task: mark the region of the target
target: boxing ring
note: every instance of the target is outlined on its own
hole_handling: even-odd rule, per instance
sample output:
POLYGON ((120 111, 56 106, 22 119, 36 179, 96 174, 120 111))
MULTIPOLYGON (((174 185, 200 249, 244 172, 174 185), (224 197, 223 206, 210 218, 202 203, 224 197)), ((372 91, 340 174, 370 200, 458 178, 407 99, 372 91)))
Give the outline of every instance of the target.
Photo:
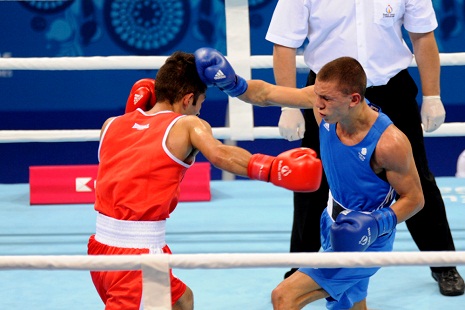
MULTIPOLYGON (((176 274, 182 269, 245 269, 270 268, 274 270, 293 266, 330 267, 386 266, 387 267, 465 265, 465 238, 462 228, 457 227, 455 239, 458 252, 418 252, 414 246, 408 251, 397 251, 390 253, 282 253, 242 253, 234 253, 230 252, 205 254, 200 253, 188 254, 127 256, 109 257, 92 257, 84 255, 7 255, 0 257, 1 273, 13 270, 126 270, 144 270, 144 287, 149 291, 163 291, 168 298, 169 287, 159 284, 166 280, 168 268, 174 268, 176 274)), ((140 57, 120 57, 56 58, 0 59, 0 68, 12 70, 109 70, 113 68, 137 69, 158 67, 162 65, 166 57, 140 57)), ((16 130, 0 131, 0 143, 35 142, 71 142, 98 141, 100 132, 97 128, 87 130, 16 130)), ((238 129, 232 128, 233 121, 230 127, 213 128, 214 135, 219 139, 231 139, 235 132, 244 139, 280 139, 278 129, 274 127, 251 127, 248 132, 243 132, 244 126, 239 125, 238 129)), ((434 133, 425 133, 425 137, 438 137, 463 136, 465 132, 465 123, 445 123, 434 133)), ((155 294, 144 294, 145 309, 168 309, 169 298, 161 299, 155 294)), ((259 187, 264 192, 276 191, 287 196, 285 203, 288 221, 292 211, 289 207, 292 200, 288 192, 252 181, 245 181, 259 187)), ((442 65, 465 65, 465 53, 450 55, 441 55, 442 65)), ((267 68, 271 66, 271 56, 251 56, 251 69, 267 68)), ((455 200, 465 206, 465 179, 457 179, 459 184, 455 200)), ((465 215, 462 208, 460 215, 454 217, 463 219, 465 215)), ((277 227, 291 228, 290 222, 285 225, 281 224, 277 227)), ((437 290, 434 282, 430 279, 427 283, 435 285, 433 290, 437 290)), ((230 102, 229 107, 243 102, 230 102)), ((289 240, 284 237, 281 241, 285 244, 289 240)), ((248 205, 256 205, 254 201, 250 200, 248 205)), ((181 203, 176 212, 184 208, 181 203)), ((287 245, 280 250, 287 252, 287 245)), ((237 60, 228 57, 233 64, 237 60)), ((281 234, 270 228, 273 234, 281 234)), ((282 278, 282 272, 274 280, 282 278)), ((234 110, 229 110, 230 115, 234 115, 234 110)), ((88 286, 92 286, 89 276, 88 286)), ((90 229, 87 236, 94 232, 90 229)), ((211 212, 220 212, 217 208, 211 212)), ((215 199, 209 204, 216 204, 215 199)), ((304 66, 300 58, 300 66, 304 66)), ((269 201, 271 205, 276 201, 269 201)), ((405 229, 403 235, 408 234, 405 229)), ((235 181, 240 184, 244 181, 235 181)), ((91 223, 96 223, 92 218, 91 223)))
MULTIPOLYGON (((372 279, 368 299, 369 307, 375 309, 461 309, 465 301, 465 297, 445 297, 441 295, 426 266, 432 264, 457 264, 459 272, 465 274, 465 230, 462 222, 465 217, 465 178, 442 177, 437 179, 445 201, 449 220, 457 251, 453 253, 424 253, 418 251, 404 223, 399 224, 393 252, 386 255, 362 253, 336 255, 319 253, 299 254, 288 254, 292 220, 292 193, 264 182, 239 180, 211 182, 212 200, 208 202, 192 202, 180 203, 168 222, 166 239, 175 254, 167 257, 89 257, 85 255, 89 235, 95 232, 95 214, 92 204, 29 206, 27 184, 0 184, 0 217, 4 220, 0 226, 0 282, 8 283, 0 293, 0 309, 22 308, 39 310, 70 309, 103 309, 102 304, 92 284, 88 269, 139 269, 168 264, 174 268, 174 273, 194 290, 196 309, 217 310, 253 309, 258 310, 271 309, 270 296, 272 289, 279 283, 290 266, 337 266, 344 265, 363 266, 385 265, 372 279), (26 292, 20 299, 17 292, 26 292)), ((324 302, 318 302, 305 309, 324 309, 324 302)))
MULTIPOLYGON (((143 294, 145 309, 170 309, 169 288, 166 284, 168 268, 173 268, 176 274, 193 289, 198 309, 219 309, 209 303, 212 299, 224 309, 270 309, 270 292, 281 280, 285 270, 292 266, 313 267, 333 267, 386 266, 373 279, 368 298, 369 306, 379 308, 396 301, 395 293, 404 294, 406 289, 418 288, 420 292, 409 292, 413 298, 407 300, 406 309, 418 309, 418 296, 422 296, 425 306, 445 305, 452 310, 464 305, 464 297, 446 298, 440 296, 435 281, 427 277, 427 266, 457 265, 461 273, 465 276, 465 232, 463 226, 465 215, 465 179, 437 178, 445 196, 457 252, 418 252, 404 225, 400 223, 397 244, 393 253, 287 253, 292 218, 292 193, 265 183, 250 181, 212 181, 213 201, 205 203, 181 203, 168 224, 167 240, 176 255, 158 255, 95 257, 84 255, 88 236, 94 232, 95 216, 91 205, 57 206, 42 206, 31 210, 23 196, 28 194, 26 185, 0 185, 0 196, 7 206, 0 211, 7 218, 14 219, 5 223, 2 233, 2 244, 7 247, 0 254, 0 279, 14 287, 14 282, 22 277, 29 278, 32 272, 42 286, 40 279, 47 278, 46 285, 60 290, 62 296, 53 306, 57 306, 62 302, 75 300, 74 291, 63 289, 65 285, 74 287, 70 282, 81 279, 91 303, 83 306, 80 298, 77 309, 101 307, 87 270, 142 270, 144 274, 144 289, 148 292, 163 292, 163 294, 143 294), (245 296, 242 304, 230 297, 225 300, 215 295, 225 293, 231 285, 225 275, 231 269, 229 273, 240 285, 236 291, 245 296), (205 283, 208 269, 224 271, 216 278, 225 290, 221 292, 205 283), (52 271, 86 271, 80 276, 70 272, 57 284, 53 278, 37 272, 52 271), (39 238, 37 244, 23 245, 26 237, 39 238), (60 222, 61 231, 45 227, 54 221, 60 222), (48 243, 47 236, 56 238, 64 232, 64 240, 48 243), (394 295, 393 300, 386 300, 385 287, 394 295), (194 223, 203 223, 208 227, 201 231, 194 223), (81 218, 85 224, 78 228, 74 221, 81 218), (17 211, 24 212, 27 218, 17 218, 17 211), (51 247, 52 251, 40 247, 41 243, 51 247), (243 294, 244 289, 252 291, 252 295, 243 294), (66 233, 67 229, 75 229, 76 233, 66 233), (406 265, 414 270, 406 274, 406 265), (44 213, 53 218, 41 219, 44 213), (21 248, 30 246, 31 251, 21 248), (280 231, 277 227, 287 228, 280 231), (38 231, 33 225, 39 225, 38 231), (389 285, 383 279, 388 278, 389 285)), ((160 56, 110 56, 106 57, 0 58, 0 70, 113 70, 158 69, 167 58, 160 56)), ((226 15, 227 26, 234 22, 235 33, 227 33, 227 46, 241 46, 227 51, 228 59, 236 69, 237 73, 247 79, 251 79, 251 69, 272 68, 272 56, 250 56, 250 46, 244 43, 243 36, 249 33, 246 23, 237 22, 248 18, 246 10, 237 10, 236 3, 241 1, 226 1, 226 5, 234 2, 233 8, 226 15)), ((278 127, 254 127, 252 106, 242 102, 235 98, 229 98, 227 127, 213 128, 214 137, 228 142, 280 138, 278 127)), ((98 141, 100 129, 83 130, 0 130, 0 143, 35 142, 73 142, 98 141)), ((465 136, 465 123, 445 123, 435 132, 425 133, 425 137, 465 136)), ((465 53, 440 54, 442 66, 465 66, 465 53)), ((299 68, 307 68, 299 55, 296 63, 299 68)), ((10 300, 9 308, 18 308, 14 301, 10 300)), ((21 290, 32 289, 28 285, 15 288, 21 290)), ((314 303, 316 308, 324 303, 314 303)), ((396 303, 396 309, 403 309, 396 303)))

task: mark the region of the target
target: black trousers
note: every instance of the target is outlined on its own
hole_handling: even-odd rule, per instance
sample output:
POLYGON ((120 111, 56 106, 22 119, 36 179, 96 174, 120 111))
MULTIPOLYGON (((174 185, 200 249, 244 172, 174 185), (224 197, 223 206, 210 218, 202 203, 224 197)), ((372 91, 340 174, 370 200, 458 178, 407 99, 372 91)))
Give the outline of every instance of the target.
MULTIPOLYGON (((434 176, 429 169, 425 151, 423 134, 419 109, 416 99, 418 88, 406 69, 391 78, 387 85, 373 87, 369 87, 366 92, 366 98, 381 108, 383 112, 389 116, 393 122, 410 140, 416 165, 420 178, 425 200, 425 207, 413 217, 406 221, 407 228, 416 244, 421 251, 454 251, 455 247, 446 215, 445 206, 434 176)), ((290 248, 290 252, 317 252, 320 248, 320 216, 327 204, 328 194, 328 184, 324 176, 320 189, 312 193, 294 193, 294 212, 290 248)), ((312 110, 304 110, 304 116, 306 123, 306 130, 301 146, 313 148, 320 158, 319 136, 318 129, 312 110)), ((316 77, 314 73, 310 72, 306 85, 313 85, 316 77)), ((448 268, 432 267, 431 269, 437 272, 446 270, 448 268)))

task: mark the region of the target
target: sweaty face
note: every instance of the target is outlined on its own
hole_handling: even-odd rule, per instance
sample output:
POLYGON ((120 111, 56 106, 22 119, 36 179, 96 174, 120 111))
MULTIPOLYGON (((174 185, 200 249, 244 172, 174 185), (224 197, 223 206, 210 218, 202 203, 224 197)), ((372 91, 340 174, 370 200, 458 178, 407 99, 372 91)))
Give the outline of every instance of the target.
POLYGON ((337 82, 329 81, 320 81, 317 79, 315 83, 314 90, 317 97, 314 107, 317 111, 323 120, 328 123, 335 123, 340 121, 347 114, 349 110, 349 106, 351 102, 351 96, 345 94, 338 90, 337 82))

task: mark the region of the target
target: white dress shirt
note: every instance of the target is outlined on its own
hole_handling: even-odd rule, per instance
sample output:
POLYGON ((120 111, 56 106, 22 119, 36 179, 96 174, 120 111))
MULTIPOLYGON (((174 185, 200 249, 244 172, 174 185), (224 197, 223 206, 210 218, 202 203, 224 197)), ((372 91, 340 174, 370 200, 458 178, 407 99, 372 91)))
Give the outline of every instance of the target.
POLYGON ((385 85, 389 79, 411 64, 413 55, 402 38, 402 24, 408 32, 425 33, 433 31, 438 25, 431 0, 283 0, 279 0, 272 17, 266 37, 269 42, 293 48, 301 47, 307 37, 309 42, 304 51, 304 59, 309 68, 317 73, 323 65, 339 57, 349 56, 357 59, 365 69, 368 79, 368 86, 373 86, 385 85))

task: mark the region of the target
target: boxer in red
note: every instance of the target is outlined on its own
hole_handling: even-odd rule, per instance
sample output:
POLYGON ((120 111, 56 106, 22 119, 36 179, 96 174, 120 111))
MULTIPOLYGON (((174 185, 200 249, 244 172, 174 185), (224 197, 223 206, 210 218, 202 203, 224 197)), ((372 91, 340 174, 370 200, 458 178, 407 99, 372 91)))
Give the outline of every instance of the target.
MULTIPOLYGON (((211 126, 198 117, 206 96, 207 87, 200 78, 197 72, 194 55, 176 51, 157 72, 156 81, 149 79, 140 80, 132 88, 124 115, 109 118, 102 127, 99 151, 99 167, 97 180, 95 209, 98 213, 96 233, 89 238, 88 255, 113 255, 152 253, 172 253, 165 241, 165 221, 174 210, 178 201, 180 184, 187 169, 194 163, 196 154, 200 151, 214 166, 237 175, 267 182, 295 191, 315 191, 319 187, 322 174, 322 166, 314 151, 307 148, 299 148, 287 151, 275 157, 262 154, 253 154, 240 147, 225 145, 213 137, 211 126)), ((96 288, 107 309, 140 309, 143 289, 141 271, 92 271, 91 276, 96 288)), ((171 296, 173 309, 193 309, 193 294, 190 288, 171 273, 171 296)), ((157 292, 144 292, 144 294, 157 294, 157 292)))

